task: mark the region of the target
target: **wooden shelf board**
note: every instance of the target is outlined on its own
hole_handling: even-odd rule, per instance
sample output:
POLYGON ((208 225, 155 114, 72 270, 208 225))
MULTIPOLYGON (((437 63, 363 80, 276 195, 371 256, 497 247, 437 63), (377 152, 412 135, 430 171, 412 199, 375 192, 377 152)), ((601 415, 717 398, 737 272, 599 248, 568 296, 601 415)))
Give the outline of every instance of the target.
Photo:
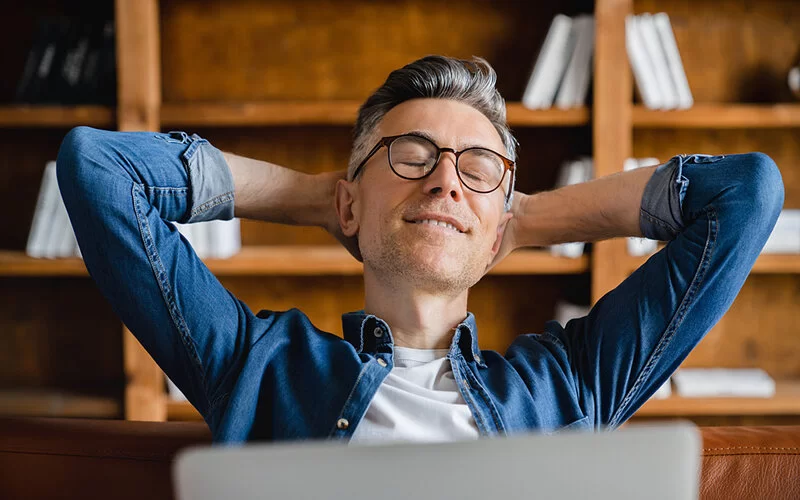
MULTIPOLYGON (((332 275, 361 275, 364 267, 342 248, 334 246, 244 246, 240 253, 228 259, 206 259, 206 264, 216 276, 247 276, 270 275, 297 276, 332 275)), ((489 272, 493 274, 517 275, 536 274, 580 274, 588 271, 589 264, 587 255, 576 259, 557 257, 544 250, 519 250, 510 255, 489 272)), ((22 252, 2 250, 0 254, 0 276, 88 276, 83 261, 77 258, 45 259, 30 258, 22 252)))
POLYGON ((634 128, 711 128, 716 129, 800 127, 800 104, 787 103, 770 105, 750 104, 699 104, 687 110, 673 110, 667 111, 653 110, 640 106, 634 106, 632 118, 634 128))
POLYGON ((202 421, 203 419, 199 412, 187 401, 181 401, 169 400, 167 403, 167 421, 202 421))
POLYGON ((53 105, 10 105, 8 106, 0 106, 0 127, 69 127, 83 125, 99 127, 115 127, 115 112, 113 107, 96 105, 65 106, 53 105))
POLYGON ((0 390, 0 415, 30 417, 36 416, 53 417, 111 418, 122 418, 122 413, 121 403, 113 398, 82 395, 55 391, 33 390, 0 390))
MULTIPOLYGON (((750 274, 800 274, 800 254, 762 254, 758 258, 750 274)), ((628 273, 631 273, 643 264, 651 256, 641 257, 634 257, 628 256, 624 258, 627 262, 626 266, 628 273)))
MULTIPOLYGON (((685 398, 674 396, 664 400, 651 399, 636 412, 636 417, 725 416, 768 415, 800 415, 800 381, 776 381, 776 396, 771 398, 685 398)), ((167 405, 168 420, 202 420, 201 416, 188 402, 170 401, 167 405)))
POLYGON ((800 415, 800 380, 778 380, 776 384, 776 396, 769 398, 733 398, 729 397, 709 398, 687 398, 675 396, 665 399, 652 399, 646 402, 634 415, 640 417, 710 416, 784 415, 800 415))
MULTIPOLYGON (((161 110, 161 127, 184 126, 258 126, 281 125, 340 125, 353 126, 361 101, 276 101, 266 102, 216 103, 212 102, 184 103, 163 103, 161 110)), ((508 122, 512 126, 575 126, 588 124, 590 117, 589 108, 533 110, 523 107, 521 103, 507 103, 508 122)))

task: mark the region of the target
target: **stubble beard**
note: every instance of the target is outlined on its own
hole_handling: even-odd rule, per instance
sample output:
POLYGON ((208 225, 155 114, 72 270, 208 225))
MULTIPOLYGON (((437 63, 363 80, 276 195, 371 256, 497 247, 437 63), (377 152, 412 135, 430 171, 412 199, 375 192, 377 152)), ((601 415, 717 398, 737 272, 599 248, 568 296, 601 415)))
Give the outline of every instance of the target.
POLYGON ((477 283, 483 275, 483 270, 479 265, 479 249, 473 248, 466 250, 459 260, 464 264, 443 266, 423 261, 414 251, 415 245, 404 239, 402 235, 395 232, 385 232, 380 235, 378 248, 373 252, 362 250, 364 264, 375 271, 376 276, 390 286, 408 286, 438 295, 457 296, 477 283))

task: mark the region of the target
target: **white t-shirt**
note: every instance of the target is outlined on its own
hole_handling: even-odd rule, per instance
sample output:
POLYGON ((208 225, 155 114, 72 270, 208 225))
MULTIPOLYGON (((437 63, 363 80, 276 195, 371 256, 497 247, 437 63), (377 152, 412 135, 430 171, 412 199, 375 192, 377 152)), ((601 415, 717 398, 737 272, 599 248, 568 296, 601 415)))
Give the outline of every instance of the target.
POLYGON ((377 391, 364 417, 356 428, 350 442, 352 444, 375 444, 393 441, 438 442, 475 439, 480 435, 471 412, 459 391, 449 362, 446 358, 447 349, 421 349, 394 347, 394 366, 377 391))

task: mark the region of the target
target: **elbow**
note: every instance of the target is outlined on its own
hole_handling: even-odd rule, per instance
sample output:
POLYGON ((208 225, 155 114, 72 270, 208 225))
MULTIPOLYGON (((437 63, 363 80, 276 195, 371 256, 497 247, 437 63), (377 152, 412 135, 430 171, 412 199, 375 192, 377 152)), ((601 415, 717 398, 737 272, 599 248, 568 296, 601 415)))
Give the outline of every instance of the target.
POLYGON ((774 160, 764 153, 756 152, 743 155, 743 166, 744 177, 740 187, 742 201, 746 203, 750 229, 765 233, 764 239, 769 236, 783 207, 784 201, 784 185, 780 171, 774 160))

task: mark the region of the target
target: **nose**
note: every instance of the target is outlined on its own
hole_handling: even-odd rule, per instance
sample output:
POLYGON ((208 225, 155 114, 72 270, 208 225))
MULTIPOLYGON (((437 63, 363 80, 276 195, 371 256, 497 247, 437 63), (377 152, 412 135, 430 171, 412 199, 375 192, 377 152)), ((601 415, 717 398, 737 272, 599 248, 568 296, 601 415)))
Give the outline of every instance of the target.
POLYGON ((455 201, 461 201, 464 195, 462 186, 456 170, 456 159, 454 153, 446 151, 441 154, 438 164, 430 175, 423 180, 422 187, 425 193, 434 196, 449 196, 455 201))

